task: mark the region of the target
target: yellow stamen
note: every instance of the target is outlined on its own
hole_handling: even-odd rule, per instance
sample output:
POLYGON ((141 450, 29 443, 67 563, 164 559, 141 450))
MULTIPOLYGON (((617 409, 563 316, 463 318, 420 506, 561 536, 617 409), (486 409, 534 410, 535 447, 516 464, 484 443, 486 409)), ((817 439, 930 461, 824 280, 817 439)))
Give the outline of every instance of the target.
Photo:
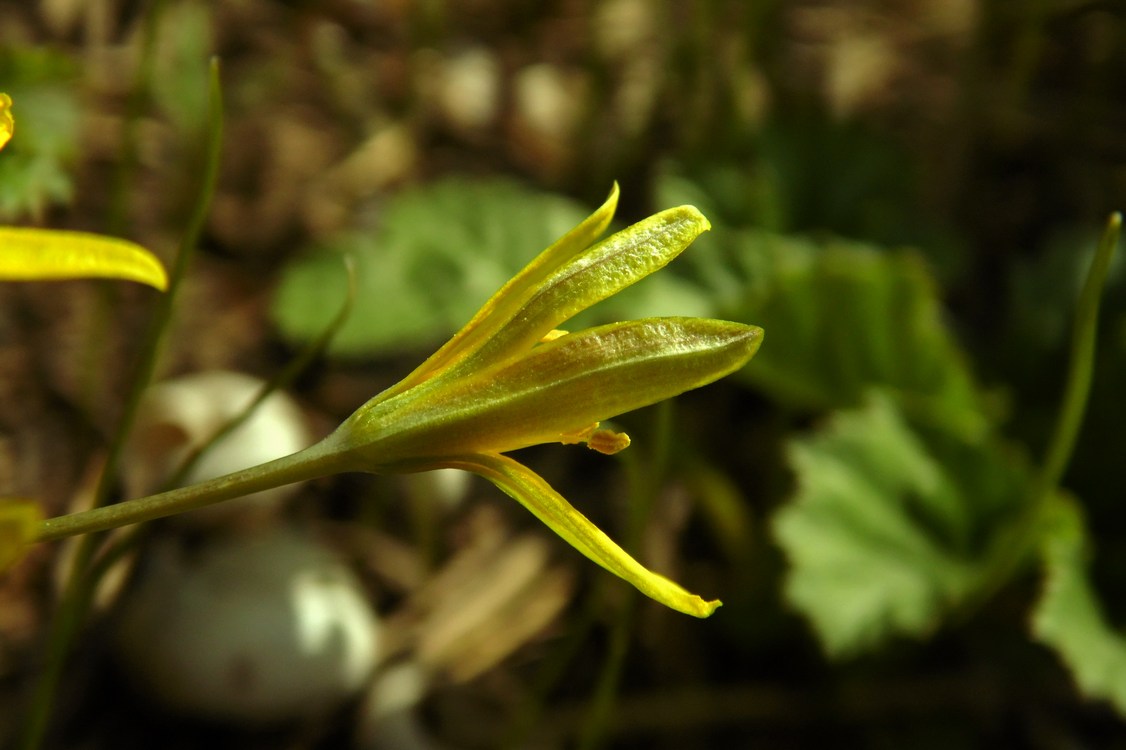
POLYGON ((593 432, 587 442, 589 448, 605 455, 613 455, 623 450, 629 446, 631 441, 627 434, 604 429, 600 429, 593 432))

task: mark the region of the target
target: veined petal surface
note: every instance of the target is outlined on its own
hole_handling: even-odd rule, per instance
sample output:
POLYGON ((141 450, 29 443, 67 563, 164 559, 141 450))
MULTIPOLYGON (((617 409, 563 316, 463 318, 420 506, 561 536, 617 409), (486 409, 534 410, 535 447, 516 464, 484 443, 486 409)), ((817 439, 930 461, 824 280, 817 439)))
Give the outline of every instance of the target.
POLYGON ((491 337, 466 356, 456 369, 459 373, 479 366, 482 362, 499 360, 529 348, 574 315, 615 294, 665 266, 685 249, 699 235, 711 227, 707 220, 694 206, 682 206, 660 212, 621 231, 560 264, 535 288, 534 292, 491 337))
POLYGON ((405 379, 380 395, 379 398, 387 398, 411 387, 435 375, 454 361, 464 357, 481 346, 508 324, 523 305, 535 294, 540 284, 563 264, 592 245, 607 229, 615 213, 619 197, 619 186, 615 182, 606 201, 588 217, 545 250, 493 295, 460 331, 405 379))
POLYGON ((742 367, 755 354, 762 340, 762 329, 737 323, 695 318, 653 318, 598 327, 562 337, 530 349, 526 354, 459 379, 436 378, 396 397, 362 407, 338 429, 337 438, 374 467, 470 453, 500 453, 540 443, 575 441, 569 437, 598 422, 713 382, 742 367))

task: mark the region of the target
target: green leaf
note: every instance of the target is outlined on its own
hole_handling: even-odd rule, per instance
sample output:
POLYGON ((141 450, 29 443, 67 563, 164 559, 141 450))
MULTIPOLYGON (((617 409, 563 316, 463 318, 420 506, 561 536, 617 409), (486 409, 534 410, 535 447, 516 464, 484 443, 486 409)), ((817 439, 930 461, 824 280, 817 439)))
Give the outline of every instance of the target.
POLYGON ((74 65, 66 56, 43 48, 0 49, 0 81, 12 101, 11 115, 16 122, 12 137, 0 156, 0 221, 10 221, 27 216, 41 217, 50 205, 69 201, 74 193, 69 168, 77 156, 79 129, 79 107, 71 83, 75 77, 74 65))
POLYGON ((912 154, 885 134, 824 113, 810 117, 786 117, 768 122, 732 154, 695 155, 690 161, 661 163, 653 185, 658 205, 694 204, 719 227, 763 229, 781 233, 815 232, 859 238, 887 246, 909 245, 921 248, 941 278, 946 279, 965 271, 966 249, 948 227, 934 223, 931 213, 923 207, 920 172, 912 154), (833 165, 828 180, 826 165, 833 165))
POLYGON ((345 293, 337 256, 342 251, 351 252, 357 259, 359 292, 355 312, 334 341, 333 349, 337 354, 362 355, 387 354, 426 346, 452 334, 498 289, 525 266, 532 254, 552 243, 582 221, 589 211, 569 199, 531 190, 509 180, 447 180, 401 193, 388 203, 379 232, 342 236, 288 267, 274 302, 274 317, 284 335, 299 342, 309 340, 323 330, 345 293))
POLYGON ((753 322, 770 332, 771 342, 742 377, 780 401, 801 408, 820 410, 856 406, 870 387, 889 389, 913 419, 937 425, 968 438, 984 435, 988 422, 964 357, 945 324, 932 277, 920 257, 912 253, 887 251, 863 244, 838 240, 819 242, 761 232, 724 232, 719 247, 689 256, 698 266, 698 276, 716 291, 722 317, 753 322))
POLYGON ((26 548, 35 538, 42 515, 38 504, 30 500, 17 498, 2 498, 0 502, 0 573, 9 568, 23 556, 26 548))
POLYGON ((1101 604, 1087 577, 1089 559, 1088 536, 1080 511, 1076 504, 1056 496, 1052 501, 1041 550, 1046 576, 1042 593, 1034 612, 1032 626, 1036 638, 1055 650, 1071 671, 1079 688, 1090 697, 1110 701, 1119 712, 1126 713, 1126 640, 1106 621, 1101 604))
MULTIPOLYGON (((825 428, 811 437, 791 441, 789 452, 797 483, 796 497, 776 514, 773 529, 791 564, 784 592, 791 603, 809 618, 828 655, 838 658, 866 650, 895 635, 921 636, 933 630, 946 612, 972 590, 982 567, 975 551, 975 494, 955 482, 956 472, 947 468, 928 448, 922 437, 910 428, 891 397, 875 393, 864 408, 837 413, 825 428)), ((992 486, 978 482, 995 494, 1009 485, 992 486)))

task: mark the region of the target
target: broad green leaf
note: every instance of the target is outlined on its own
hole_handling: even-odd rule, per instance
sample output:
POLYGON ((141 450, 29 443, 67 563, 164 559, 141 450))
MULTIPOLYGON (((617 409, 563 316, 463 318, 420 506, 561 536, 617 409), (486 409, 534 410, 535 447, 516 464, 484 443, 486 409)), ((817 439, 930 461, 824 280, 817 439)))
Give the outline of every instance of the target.
POLYGON ((770 332, 771 343, 742 377, 786 404, 817 410, 856 406, 869 388, 878 387, 892 391, 913 419, 933 424, 970 438, 984 434, 988 422, 962 352, 946 327, 934 284, 922 260, 911 253, 886 251, 858 243, 835 240, 820 243, 761 232, 725 232, 717 249, 689 256, 704 283, 716 291, 721 317, 754 322, 770 332))
POLYGON ((10 139, 13 133, 14 127, 14 122, 11 110, 12 103, 11 98, 6 94, 0 91, 0 150, 4 147, 10 139))
POLYGON ((1036 637, 1055 650, 1071 671, 1079 688, 1089 697, 1110 701, 1120 713, 1126 713, 1126 639, 1107 622, 1097 595, 1087 577, 1090 555, 1088 535, 1079 509, 1075 503, 1056 496, 1052 502, 1049 521, 1045 527, 1041 550, 1045 572, 1044 586, 1033 616, 1032 628, 1036 637))
POLYGON ((661 164, 653 187, 658 205, 696 204, 718 227, 762 229, 785 234, 814 232, 866 239, 880 245, 920 247, 940 278, 947 279, 964 271, 966 255, 963 242, 952 236, 950 228, 935 223, 920 199, 920 180, 913 155, 885 135, 832 116, 775 120, 762 126, 734 159, 730 154, 661 164), (832 165, 831 179, 827 178, 826 165, 832 165))
POLYGON ((34 501, 16 498, 1 498, 0 503, 0 573, 9 568, 22 557, 26 548, 35 538, 39 522, 42 517, 40 508, 34 501))
POLYGON ((125 279, 147 284, 161 290, 167 288, 167 275, 159 260, 143 247, 120 239, 78 232, 28 228, 0 227, 0 281, 53 280, 93 277, 125 279))
POLYGON ((709 617, 721 604, 718 600, 707 601, 689 592, 671 580, 649 570, 634 559, 555 491, 543 479, 526 467, 510 458, 497 455, 481 455, 450 461, 449 467, 473 472, 487 479, 524 506, 568 543, 590 559, 634 586, 645 595, 677 611, 701 618, 709 617))
MULTIPOLYGON (((979 570, 974 533, 975 495, 958 485, 952 472, 932 454, 920 436, 910 428, 891 397, 874 393, 864 408, 836 413, 828 425, 813 436, 792 441, 788 451, 797 480, 796 496, 774 516, 773 530, 791 565, 785 589, 788 600, 809 619, 828 655, 841 658, 870 648, 894 635, 921 636, 934 629, 947 611, 973 589, 979 570)), ((977 483, 988 492, 1003 492, 1006 487, 977 483)))
POLYGON ((422 347, 449 336, 474 315, 480 305, 526 265, 531 258, 583 221, 589 210, 568 199, 534 191, 509 181, 451 179, 400 193, 387 205, 378 232, 339 237, 287 268, 272 309, 282 334, 299 341, 310 339, 324 329, 344 293, 337 254, 347 250, 357 258, 358 295, 355 313, 333 342, 336 353, 359 355, 384 354, 422 347))

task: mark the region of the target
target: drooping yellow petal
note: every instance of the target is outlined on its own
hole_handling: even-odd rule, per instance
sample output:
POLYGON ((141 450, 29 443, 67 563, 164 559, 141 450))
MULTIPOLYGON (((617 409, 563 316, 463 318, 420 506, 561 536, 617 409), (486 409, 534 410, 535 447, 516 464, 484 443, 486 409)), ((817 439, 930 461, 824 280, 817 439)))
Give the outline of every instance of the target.
POLYGON ((4 571, 21 558, 28 544, 35 540, 39 522, 42 517, 39 505, 31 500, 19 498, 2 498, 0 502, 0 572, 4 571))
POLYGON ((470 471, 486 478, 511 497, 523 505, 567 542, 587 557, 634 586, 645 595, 679 612, 702 618, 710 616, 721 604, 719 600, 707 601, 640 564, 550 487, 548 483, 525 466, 505 456, 495 455, 482 455, 456 459, 447 463, 450 467, 470 471))
POLYGON ((332 439, 372 471, 400 468, 399 464, 470 453, 501 453, 541 443, 574 441, 592 433, 595 423, 708 384, 742 367, 756 352, 762 340, 761 328, 724 321, 690 318, 654 318, 608 325, 571 334, 528 350, 525 354, 458 379, 434 378, 394 398, 365 404, 334 433, 332 439))
POLYGON ((28 228, 0 227, 0 281, 54 280, 93 277, 126 279, 146 284, 164 291, 168 284, 166 272, 158 259, 143 247, 124 240, 81 232, 28 228))
POLYGON ((535 294, 540 284, 562 265, 589 247, 605 232, 615 213, 619 196, 619 188, 615 181, 607 199, 598 209, 535 258, 488 300, 462 329, 412 373, 399 383, 381 394, 378 398, 388 398, 433 376, 467 353, 476 349, 506 326, 520 308, 535 294))
POLYGON ((14 119, 11 113, 12 99, 6 94, 0 91, 0 150, 4 147, 10 139, 14 131, 14 119))

